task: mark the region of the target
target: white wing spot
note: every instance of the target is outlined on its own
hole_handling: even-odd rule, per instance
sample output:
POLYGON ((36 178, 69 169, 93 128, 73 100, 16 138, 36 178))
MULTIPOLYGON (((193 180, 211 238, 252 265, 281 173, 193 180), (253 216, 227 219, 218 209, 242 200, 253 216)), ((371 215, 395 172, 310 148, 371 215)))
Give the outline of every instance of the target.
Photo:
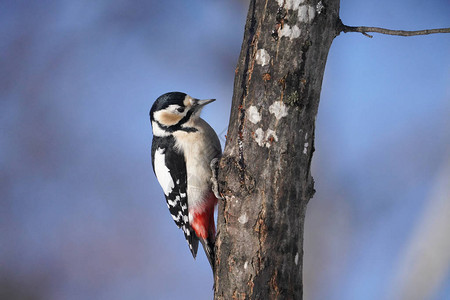
POLYGON ((174 187, 174 183, 170 174, 170 171, 165 164, 165 155, 162 148, 158 148, 155 153, 154 157, 155 171, 156 176, 163 190, 165 195, 168 196, 171 192, 174 187))
POLYGON ((178 215, 176 215, 178 216, 172 215, 172 217, 175 222, 179 222, 180 216, 178 215))
POLYGON ((189 228, 186 228, 183 224, 182 230, 183 228, 184 233, 188 236, 190 236, 190 230, 187 229, 189 228))

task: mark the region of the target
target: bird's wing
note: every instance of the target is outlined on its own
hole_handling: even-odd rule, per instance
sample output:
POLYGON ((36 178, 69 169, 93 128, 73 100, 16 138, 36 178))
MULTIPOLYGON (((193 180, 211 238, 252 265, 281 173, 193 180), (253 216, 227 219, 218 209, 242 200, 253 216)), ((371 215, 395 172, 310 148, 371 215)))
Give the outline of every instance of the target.
POLYGON ((183 230, 186 239, 189 245, 190 250, 195 259, 198 247, 198 239, 189 222, 189 214, 187 196, 187 175, 185 162, 183 153, 172 151, 166 151, 166 149, 175 149, 174 140, 172 137, 154 137, 152 147, 152 159, 153 169, 158 180, 164 192, 167 204, 171 215, 177 226, 183 230))

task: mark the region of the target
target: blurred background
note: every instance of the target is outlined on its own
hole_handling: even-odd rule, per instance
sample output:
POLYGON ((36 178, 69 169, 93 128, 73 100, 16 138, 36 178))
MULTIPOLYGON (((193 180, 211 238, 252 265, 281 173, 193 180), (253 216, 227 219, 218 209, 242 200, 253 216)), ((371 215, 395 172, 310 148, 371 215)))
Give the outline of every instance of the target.
MULTIPOLYGON (((183 91, 199 98, 218 98, 216 102, 204 110, 203 117, 212 124, 223 142, 229 118, 234 74, 242 40, 248 1, 127 1, 123 0, 105 1, 22 1, 2 0, 0 4, 0 299, 211 299, 213 282, 208 263, 202 252, 194 262, 182 234, 173 223, 151 167, 150 148, 152 135, 148 115, 149 107, 160 94, 170 91, 183 91)), ((305 299, 450 299, 450 38, 448 34, 405 38, 377 35, 372 40, 355 32, 336 37, 329 54, 318 115, 313 170, 317 192, 308 207, 305 233, 304 278, 305 299)), ((374 26, 411 30, 450 26, 450 5, 448 1, 388 0, 372 1, 341 0, 341 18, 345 24, 374 26)))

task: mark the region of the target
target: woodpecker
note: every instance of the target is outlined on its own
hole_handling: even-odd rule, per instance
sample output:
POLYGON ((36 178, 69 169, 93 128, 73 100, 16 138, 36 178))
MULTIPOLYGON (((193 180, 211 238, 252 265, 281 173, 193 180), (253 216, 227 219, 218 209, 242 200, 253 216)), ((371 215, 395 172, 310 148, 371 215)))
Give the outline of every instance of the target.
POLYGON ((221 148, 219 140, 216 134, 209 124, 200 117, 201 109, 216 99, 200 100, 180 92, 171 92, 162 95, 153 103, 149 114, 153 132, 152 149, 152 160, 153 170, 164 193, 169 211, 177 226, 182 229, 194 259, 197 254, 199 240, 200 241, 213 271, 215 270, 214 265, 215 255, 214 251, 215 235, 214 209, 217 201, 212 184, 213 172, 210 166, 212 160, 217 160, 221 154, 221 148))

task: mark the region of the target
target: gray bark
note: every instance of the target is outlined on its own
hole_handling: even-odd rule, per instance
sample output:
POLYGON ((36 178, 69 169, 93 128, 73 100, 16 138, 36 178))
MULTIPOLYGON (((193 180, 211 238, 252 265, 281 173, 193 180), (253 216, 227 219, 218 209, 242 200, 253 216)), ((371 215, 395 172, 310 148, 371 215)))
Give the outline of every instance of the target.
POLYGON ((323 75, 328 52, 333 39, 339 32, 339 0, 315 0, 305 1, 299 6, 288 9, 288 5, 297 1, 284 1, 282 7, 274 0, 251 0, 245 30, 244 38, 236 72, 231 114, 224 154, 219 165, 219 187, 224 199, 219 201, 218 231, 216 249, 215 299, 301 299, 303 290, 302 281, 303 231, 306 205, 314 193, 314 183, 310 170, 314 146, 314 132, 323 75))

